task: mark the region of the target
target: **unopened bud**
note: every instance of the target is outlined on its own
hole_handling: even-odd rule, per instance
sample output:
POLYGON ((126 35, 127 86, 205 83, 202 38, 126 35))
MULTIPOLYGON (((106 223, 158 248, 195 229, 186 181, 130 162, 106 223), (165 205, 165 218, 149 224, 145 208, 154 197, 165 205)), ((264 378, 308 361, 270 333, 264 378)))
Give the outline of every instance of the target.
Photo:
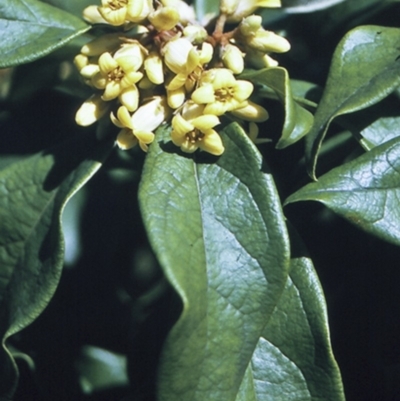
POLYGON ((100 95, 93 95, 83 103, 77 112, 75 118, 77 124, 81 126, 88 126, 92 124, 98 120, 106 113, 109 108, 109 104, 103 101, 100 95))
POLYGON ((235 74, 239 74, 243 72, 244 66, 244 61, 243 54, 237 46, 231 44, 225 45, 222 55, 222 60, 225 67, 229 69, 235 74))
POLYGON ((160 7, 155 11, 151 13, 148 17, 149 20, 156 30, 160 31, 173 29, 179 21, 179 12, 173 7, 160 7))

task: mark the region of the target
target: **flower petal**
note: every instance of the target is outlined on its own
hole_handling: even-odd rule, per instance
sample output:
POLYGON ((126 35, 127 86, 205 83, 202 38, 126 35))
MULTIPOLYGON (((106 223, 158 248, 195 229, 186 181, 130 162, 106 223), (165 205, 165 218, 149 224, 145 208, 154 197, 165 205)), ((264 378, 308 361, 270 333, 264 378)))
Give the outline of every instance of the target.
POLYGON ((110 105, 106 103, 97 95, 93 95, 83 103, 77 112, 75 118, 77 124, 81 126, 88 126, 92 124, 102 117, 107 111, 110 105))
POLYGON ((182 73, 180 73, 176 75, 175 76, 166 87, 167 89, 168 90, 173 91, 178 89, 184 86, 187 79, 187 75, 182 73))
POLYGON ((120 148, 124 150, 130 149, 137 145, 138 141, 138 140, 133 134, 132 130, 126 128, 122 130, 121 130, 117 137, 117 143, 120 148))
POLYGON ((236 82, 236 80, 233 75, 233 74, 230 70, 222 68, 218 69, 216 69, 214 79, 212 84, 215 90, 218 89, 230 87, 235 86, 236 82))
POLYGON ((206 85, 201 86, 198 88, 193 92, 191 97, 194 102, 198 104, 205 104, 215 102, 215 98, 213 85, 209 84, 204 84, 206 85))
POLYGON ((230 111, 235 116, 247 121, 262 122, 266 121, 269 117, 267 110, 261 106, 251 101, 249 101, 247 106, 230 111))
POLYGON ((186 94, 184 87, 181 87, 175 90, 168 90, 167 88, 167 98, 168 104, 172 109, 176 109, 182 105, 184 103, 186 94))
POLYGON ((204 113, 207 114, 213 114, 217 116, 220 116, 226 113, 229 105, 226 103, 219 102, 215 102, 213 103, 207 104, 204 110, 204 113))
POLYGON ((219 135, 216 131, 211 129, 211 130, 203 133, 205 133, 205 137, 198 144, 199 148, 209 153, 217 156, 221 155, 224 151, 225 149, 222 143, 221 137, 219 135))
POLYGON ((119 95, 121 92, 121 87, 119 83, 113 81, 109 81, 106 86, 103 94, 102 97, 103 100, 108 101, 114 99, 119 96, 119 95))
POLYGON ((155 84, 161 84, 164 82, 164 78, 163 65, 162 59, 157 52, 151 52, 147 57, 144 62, 144 67, 146 71, 147 76, 150 81, 155 84))
POLYGON ((172 122, 171 122, 175 138, 176 137, 184 137, 187 133, 191 131, 195 128, 191 123, 186 120, 179 114, 178 114, 173 117, 172 122))
POLYGON ((110 53, 106 52, 99 57, 98 63, 102 73, 106 74, 118 67, 118 64, 116 60, 112 57, 110 53))
POLYGON ((138 107, 139 99, 139 93, 138 88, 134 85, 130 87, 125 89, 120 93, 119 98, 119 99, 123 106, 124 106, 131 112, 135 111, 138 107))
POLYGON ((254 87, 252 83, 248 81, 242 80, 238 80, 237 82, 236 80, 236 85, 234 95, 235 99, 241 102, 245 100, 250 96, 253 91, 254 87))
POLYGON ((153 132, 139 131, 134 131, 134 134, 139 141, 140 143, 149 144, 153 142, 155 137, 154 133, 153 132))
POLYGON ((131 116, 128 110, 125 106, 122 106, 118 108, 117 113, 117 117, 120 122, 123 126, 131 129, 132 131, 133 127, 131 119, 131 116))
POLYGON ((219 124, 220 124, 220 120, 219 119, 216 115, 209 114, 207 115, 200 116, 192 120, 191 119, 191 124, 196 128, 203 132, 210 129, 219 124))

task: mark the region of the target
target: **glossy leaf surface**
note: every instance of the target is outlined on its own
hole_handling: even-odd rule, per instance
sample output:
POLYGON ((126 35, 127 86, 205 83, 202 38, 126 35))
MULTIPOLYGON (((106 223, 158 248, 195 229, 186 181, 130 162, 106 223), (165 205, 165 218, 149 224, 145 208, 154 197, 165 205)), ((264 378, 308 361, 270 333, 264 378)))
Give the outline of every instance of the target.
POLYGON ((325 301, 321 287, 311 261, 308 257, 298 256, 292 258, 290 274, 283 293, 277 304, 276 308, 267 324, 259 341, 248 369, 249 382, 245 383, 248 389, 243 401, 253 399, 258 401, 283 399, 289 401, 322 399, 327 400, 345 400, 344 396, 340 373, 330 347, 330 339, 325 301))
POLYGON ((370 106, 381 100, 393 91, 400 83, 400 53, 398 48, 400 41, 400 29, 377 26, 362 26, 354 29, 345 35, 335 50, 325 90, 316 112, 313 127, 306 139, 306 155, 309 165, 308 170, 312 178, 316 179, 316 164, 319 150, 323 139, 330 124, 334 118, 340 115, 353 112, 370 106))
MULTIPOLYGON (((296 343, 296 330, 307 332, 307 323, 302 316, 293 317, 296 324, 287 323, 297 312, 302 302, 288 277, 289 259, 288 238, 278 196, 272 179, 256 150, 243 131, 234 123, 221 132, 226 152, 218 159, 196 154, 192 157, 178 154, 169 141, 167 129, 158 133, 158 142, 152 145, 146 161, 140 192, 141 207, 150 240, 167 276, 183 300, 183 313, 169 334, 162 357, 159 380, 159 401, 181 401, 213 399, 234 400, 265 400, 266 393, 285 394, 291 393, 291 400, 312 400, 311 394, 332 394, 331 400, 341 400, 338 392, 326 383, 332 379, 326 379, 318 390, 307 392, 308 381, 317 380, 316 368, 302 352, 308 353, 313 347, 313 336, 301 340, 301 345, 296 343), (306 365, 310 373, 303 376, 296 363, 306 365), (285 329, 290 329, 285 340, 276 341, 285 329)), ((319 334, 325 339, 320 344, 328 358, 324 358, 324 363, 336 369, 329 350, 325 316, 318 313, 313 317, 323 329, 319 334)), ((314 289, 305 284, 299 291, 309 292, 305 297, 314 295, 314 289)), ((310 304, 310 312, 316 306, 310 304)))
POLYGON ((16 378, 16 371, 11 371, 12 360, 7 355, 5 340, 31 323, 43 310, 51 299, 58 284, 63 264, 64 246, 61 228, 61 215, 66 203, 74 193, 80 189, 101 166, 101 162, 109 152, 110 144, 98 144, 92 139, 81 138, 64 144, 53 150, 34 155, 20 162, 15 163, 0 171, 0 219, 2 223, 0 229, 0 334, 3 346, 0 352, 1 367, 5 369, 9 380, 1 380, 0 397, 12 394, 16 378))
POLYGON ((400 196, 400 139, 397 137, 374 148, 370 151, 350 162, 334 169, 319 178, 318 182, 308 184, 292 195, 287 199, 286 203, 308 200, 313 200, 321 202, 334 211, 366 231, 394 244, 400 245, 400 214, 398 204, 398 200, 400 196))
POLYGON ((64 45, 75 37, 87 31, 90 27, 81 19, 60 9, 36 0, 5 0, 0 3, 0 31, 7 34, 7 40, 0 41, 0 51, 2 56, 0 60, 0 68, 8 67, 30 62, 46 55, 64 45))
POLYGON ((313 123, 313 115, 307 110, 294 101, 289 78, 287 70, 281 67, 273 67, 254 72, 247 72, 239 76, 260 85, 265 85, 274 90, 280 100, 285 108, 285 119, 281 137, 276 146, 279 150, 296 142, 309 132, 313 123))

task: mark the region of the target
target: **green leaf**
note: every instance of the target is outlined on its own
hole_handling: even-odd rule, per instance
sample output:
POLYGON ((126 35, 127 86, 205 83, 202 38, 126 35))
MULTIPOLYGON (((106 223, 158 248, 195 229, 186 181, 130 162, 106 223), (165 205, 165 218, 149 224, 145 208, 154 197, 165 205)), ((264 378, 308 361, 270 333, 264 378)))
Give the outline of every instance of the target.
POLYGON ((196 13, 197 18, 200 22, 201 21, 211 16, 215 16, 219 14, 219 1, 211 0, 196 0, 194 5, 196 13))
POLYGON ((61 0, 43 0, 44 2, 66 11, 77 16, 78 17, 82 18, 82 14, 84 9, 89 6, 95 4, 100 6, 101 2, 100 1, 90 0, 67 0, 69 1, 61 0))
POLYGON ((377 146, 394 138, 400 136, 400 117, 382 117, 377 120, 361 131, 361 134, 363 138, 368 141, 369 149, 374 146, 377 146))
POLYGON ((283 293, 254 351, 253 357, 246 371, 247 380, 242 382, 243 395, 237 398, 238 401, 257 400, 283 400, 287 401, 304 400, 344 400, 343 388, 340 373, 331 350, 326 306, 324 296, 318 279, 310 259, 304 256, 292 257, 290 274, 283 293))
POLYGON ((14 163, 0 171, 0 257, 0 333, 3 347, 0 351, 0 361, 7 364, 6 372, 9 378, 0 381, 0 397, 10 397, 15 388, 17 373, 13 359, 8 353, 5 343, 6 339, 31 323, 43 310, 51 299, 58 284, 63 263, 64 245, 61 228, 61 215, 66 203, 96 172, 110 149, 110 143, 96 143, 92 138, 82 137, 70 141, 50 151, 37 154, 19 162, 14 163), (14 371, 10 371, 10 365, 14 365, 14 371))
POLYGON ((325 90, 316 112, 313 126, 306 140, 306 152, 309 173, 312 178, 316 180, 316 164, 319 150, 330 123, 337 116, 359 110, 375 104, 384 98, 400 85, 400 52, 398 48, 400 37, 400 29, 377 26, 362 26, 354 29, 346 34, 335 50, 325 90))
POLYGON ((346 0, 282 0, 282 6, 288 11, 292 13, 307 13, 316 11, 328 8, 336 4, 337 4, 342 2, 346 0))
MULTIPOLYGON (((168 143, 153 144, 147 157, 140 187, 140 203, 149 238, 167 276, 183 300, 184 312, 170 334, 163 354, 159 386, 160 400, 234 400, 261 332, 271 314, 286 281, 289 264, 289 249, 286 228, 279 200, 271 175, 262 172, 262 161, 257 151, 244 132, 235 123, 222 132, 226 150, 223 156, 211 163, 201 159, 197 162, 192 158, 165 151, 168 143)), ((169 133, 166 129, 161 140, 168 141, 169 133)))
POLYGON ((69 13, 44 3, 34 0, 3 0, 0 4, 0 30, 4 40, 1 41, 0 50, 2 56, 0 60, 0 68, 8 67, 30 62, 44 56, 61 47, 74 38, 90 29, 90 27, 84 21, 69 13))
POLYGON ((76 363, 77 371, 79 375, 79 381, 84 394, 90 394, 107 389, 119 387, 127 387, 129 384, 129 380, 127 374, 127 357, 105 349, 88 345, 82 348, 80 356, 76 363))
POLYGON ((311 113, 294 101, 289 78, 287 70, 281 67, 273 67, 254 72, 246 72, 239 77, 242 79, 246 79, 260 85, 265 85, 274 90, 280 100, 285 108, 285 118, 282 135, 276 146, 278 149, 282 149, 296 142, 309 132, 313 123, 313 117, 311 113))
POLYGON ((275 394, 273 400, 313 400, 318 399, 341 400, 340 376, 330 351, 323 297, 309 261, 293 260, 293 270, 288 281, 289 254, 287 231, 278 196, 271 175, 248 137, 235 123, 220 132, 226 151, 219 159, 196 153, 193 157, 179 154, 169 141, 169 129, 159 130, 156 138, 160 142, 152 144, 146 160, 139 194, 142 213, 150 240, 168 278, 183 300, 183 313, 169 335, 163 351, 158 385, 160 401, 233 400, 237 401, 266 400, 265 392, 275 394))
POLYGON ((400 138, 397 137, 376 147, 354 160, 334 169, 320 177, 319 181, 306 185, 287 199, 285 204, 301 201, 312 200, 321 202, 334 211, 362 229, 389 242, 400 245, 400 211, 398 205, 398 200, 400 196, 400 138))

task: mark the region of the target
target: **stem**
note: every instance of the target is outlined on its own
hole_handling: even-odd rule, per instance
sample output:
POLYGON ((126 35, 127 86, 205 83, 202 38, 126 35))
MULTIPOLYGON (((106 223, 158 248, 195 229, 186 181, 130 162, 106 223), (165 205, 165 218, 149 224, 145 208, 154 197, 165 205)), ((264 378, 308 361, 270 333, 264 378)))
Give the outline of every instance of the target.
POLYGON ((218 40, 223 34, 224 27, 227 19, 227 15, 223 13, 224 14, 220 14, 216 22, 215 28, 213 33, 212 35, 218 42, 218 40))

